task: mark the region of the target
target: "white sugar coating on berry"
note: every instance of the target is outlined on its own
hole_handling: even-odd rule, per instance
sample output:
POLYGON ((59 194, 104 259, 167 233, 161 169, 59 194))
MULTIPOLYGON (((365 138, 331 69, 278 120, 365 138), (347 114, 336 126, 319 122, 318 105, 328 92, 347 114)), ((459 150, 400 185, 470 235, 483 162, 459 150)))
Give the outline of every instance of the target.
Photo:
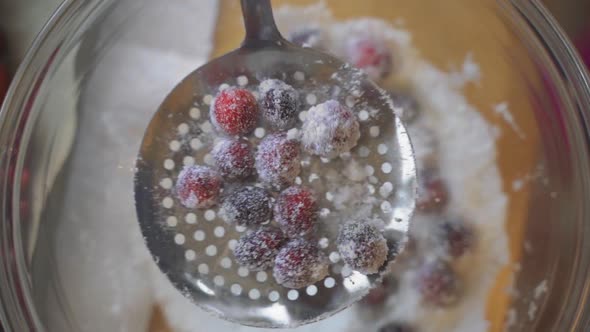
POLYGON ((220 216, 228 223, 245 226, 250 226, 259 225, 269 220, 272 215, 272 199, 270 194, 266 189, 252 186, 248 186, 237 189, 232 192, 225 198, 219 211, 220 216))
POLYGON ((328 158, 332 158, 337 156, 342 153, 350 151, 357 143, 360 137, 359 124, 351 111, 345 106, 334 100, 330 100, 310 108, 307 113, 301 129, 302 134, 301 141, 303 148, 310 153, 328 158))
POLYGON ((370 274, 377 273, 384 264, 387 258, 388 252, 387 242, 379 230, 371 223, 364 221, 350 221, 341 227, 337 240, 337 245, 340 256, 351 268, 365 274, 370 274))
POLYGON ((274 260, 278 253, 281 246, 285 243, 286 239, 282 232, 278 229, 274 227, 264 226, 248 234, 243 235, 238 241, 233 251, 235 259, 241 266, 254 271, 260 271, 265 270, 273 266, 274 260))
POLYGON ((255 161, 253 149, 248 141, 243 139, 222 139, 216 143, 211 153, 216 167, 222 177, 229 181, 244 180, 253 175, 255 171, 255 161))
POLYGON ((288 139, 285 132, 268 135, 260 142, 256 156, 256 168, 261 181, 273 189, 280 189, 292 184, 299 173, 301 168, 300 161, 300 147, 297 141, 288 139))
POLYGON ((258 90, 260 103, 262 107, 262 114, 264 119, 274 128, 286 130, 294 126, 297 116, 299 105, 299 93, 293 87, 278 79, 266 79, 260 83, 258 90))
POLYGON ((290 241, 281 249, 276 257, 273 272, 275 280, 281 285, 288 288, 303 288, 323 279, 328 273, 328 269, 329 265, 326 257, 315 244, 299 237, 290 241))

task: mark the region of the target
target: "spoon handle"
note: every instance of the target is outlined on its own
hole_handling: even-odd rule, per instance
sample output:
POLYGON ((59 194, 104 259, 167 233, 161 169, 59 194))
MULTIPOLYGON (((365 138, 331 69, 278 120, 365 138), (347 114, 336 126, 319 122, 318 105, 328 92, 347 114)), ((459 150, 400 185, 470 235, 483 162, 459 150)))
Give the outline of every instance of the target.
POLYGON ((281 35, 276 26, 273 16, 270 0, 241 0, 242 11, 246 33, 246 36, 242 46, 247 46, 251 44, 257 45, 261 41, 268 41, 275 42, 283 40, 281 35))

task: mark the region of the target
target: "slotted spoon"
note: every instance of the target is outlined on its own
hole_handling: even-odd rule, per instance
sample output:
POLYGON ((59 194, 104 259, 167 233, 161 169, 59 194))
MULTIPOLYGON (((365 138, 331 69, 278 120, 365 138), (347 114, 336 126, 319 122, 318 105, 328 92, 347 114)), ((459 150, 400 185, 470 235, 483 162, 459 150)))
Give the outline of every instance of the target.
MULTIPOLYGON (((148 126, 140 148, 135 179, 135 191, 138 219, 148 247, 161 270, 181 292, 199 306, 225 319, 245 325, 264 327, 293 327, 323 319, 347 307, 362 298, 387 270, 385 266, 380 274, 366 276, 346 267, 339 258, 335 242, 339 224, 370 208, 370 214, 384 221, 384 235, 388 241, 390 263, 404 246, 411 216, 415 206, 416 178, 413 151, 404 126, 395 114, 391 100, 360 71, 329 55, 307 48, 300 48, 282 38, 275 25, 269 0, 241 0, 246 36, 240 48, 210 62, 191 73, 173 89, 163 102, 148 126), (280 78, 301 92, 300 118, 304 118, 308 107, 334 98, 350 107, 360 121, 361 137, 357 146, 349 154, 330 160, 315 157, 304 159, 297 183, 310 187, 316 192, 321 209, 317 241, 331 261, 330 275, 313 285, 297 290, 284 288, 275 282, 271 271, 253 272, 237 265, 231 251, 244 229, 226 224, 218 215, 218 207, 205 210, 191 210, 182 206, 174 196, 174 183, 183 166, 195 164, 212 165, 211 149, 217 136, 209 118, 209 106, 218 91, 229 86, 238 86, 255 91, 258 83, 267 78, 280 78), (348 179, 344 174, 354 166, 366 176, 364 181, 348 179), (339 197, 356 191, 360 202, 341 202, 339 197), (359 203, 364 199, 372 201, 365 204, 359 203)), ((260 126, 248 138, 255 146, 269 131, 260 126)), ((225 194, 232 188, 225 186, 225 194)))

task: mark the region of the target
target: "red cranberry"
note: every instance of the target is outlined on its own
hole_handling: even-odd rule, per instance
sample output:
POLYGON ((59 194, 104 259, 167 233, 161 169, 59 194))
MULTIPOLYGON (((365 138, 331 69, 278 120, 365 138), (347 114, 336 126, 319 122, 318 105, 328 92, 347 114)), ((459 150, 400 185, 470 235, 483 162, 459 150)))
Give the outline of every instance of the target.
POLYGON ((211 106, 211 118, 212 122, 216 127, 220 131, 230 135, 242 135, 250 133, 256 126, 259 113, 257 102, 255 97, 248 90, 237 88, 228 88, 218 93, 211 106))
POLYGON ((341 257, 351 268, 365 274, 370 274, 377 273, 387 260, 388 250, 387 242, 380 231, 373 224, 366 222, 354 222, 345 223, 341 228, 337 240, 337 246, 341 257))
POLYGON ((272 227, 261 227, 253 232, 242 236, 239 240, 234 250, 234 254, 237 262, 241 265, 247 267, 251 270, 257 271, 267 269, 273 266, 275 257, 278 253, 280 248, 286 240, 283 234, 279 229, 272 227))
POLYGON ((301 168, 300 161, 300 148, 298 142, 287 137, 286 132, 272 134, 267 136, 260 142, 256 156, 256 167, 261 181, 275 189, 281 189, 292 184, 299 173, 301 168))
POLYGON ((334 100, 330 100, 310 108, 302 126, 302 144, 305 150, 312 154, 318 155, 323 157, 332 158, 349 151, 356 146, 360 137, 359 123, 352 112, 345 106, 334 100))
POLYGON ((421 266, 417 274, 416 284, 424 302, 438 306, 445 306, 454 304, 458 301, 460 288, 459 282, 455 273, 450 265, 440 260, 436 260, 434 261, 428 262, 421 266))
POLYGON ((418 180, 418 190, 417 205, 418 212, 427 213, 438 213, 444 210, 449 200, 449 192, 446 184, 436 172, 427 170, 422 173, 418 180))
POLYGON ((272 215, 272 202, 270 194, 264 188, 252 187, 245 187, 236 190, 224 199, 220 212, 221 217, 228 223, 235 223, 239 225, 248 226, 259 225, 269 220, 272 215))
POLYGON ((304 239, 300 238, 289 241, 280 251, 276 258, 273 273, 277 283, 288 288, 300 288, 305 287, 323 279, 328 273, 328 261, 326 257, 315 244, 304 239))
POLYGON ((460 220, 454 220, 452 221, 446 221, 439 225, 437 237, 439 241, 448 255, 454 258, 458 258, 462 256, 474 246, 474 233, 471 227, 460 220))
POLYGON ((190 208, 207 208, 216 204, 218 200, 222 182, 217 173, 208 167, 204 166, 185 166, 179 175, 175 187, 177 196, 183 206, 190 208))
POLYGON ((293 186, 284 190, 277 199, 275 207, 275 219, 285 234, 290 237, 294 237, 307 235, 313 232, 316 227, 318 206, 313 193, 307 188, 297 186, 293 186))
POLYGON ((293 87, 277 79, 267 79, 260 84, 259 89, 262 108, 262 113, 263 117, 272 127, 280 129, 290 129, 295 123, 297 118, 299 103, 299 94, 293 87))
POLYGON ((391 73, 392 67, 392 56, 391 51, 385 42, 386 41, 380 41, 367 36, 354 37, 348 41, 346 50, 348 60, 350 63, 366 72, 369 77, 374 80, 383 79, 391 73))
POLYGON ((224 178, 228 180, 244 180, 255 173, 254 161, 255 160, 253 151, 250 145, 246 140, 238 139, 227 139, 220 142, 215 146, 212 152, 217 169, 224 178))

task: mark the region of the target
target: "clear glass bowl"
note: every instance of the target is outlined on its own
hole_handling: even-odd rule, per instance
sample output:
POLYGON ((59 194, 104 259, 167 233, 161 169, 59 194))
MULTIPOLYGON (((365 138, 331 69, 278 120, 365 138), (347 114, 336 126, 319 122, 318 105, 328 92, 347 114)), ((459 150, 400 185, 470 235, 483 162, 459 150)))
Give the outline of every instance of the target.
MULTIPOLYGON (((149 118, 172 85, 208 58, 210 50, 202 47, 209 37, 191 29, 191 18, 181 12, 199 12, 199 1, 173 6, 157 1, 72 0, 63 4, 33 45, 10 88, 0 116, 0 186, 1 190, 0 271, 1 323, 7 331, 115 331, 123 328, 115 322, 122 316, 133 317, 125 328, 139 331, 146 330, 145 312, 150 312, 153 301, 149 278, 152 267, 129 241, 142 241, 134 226, 134 206, 131 192, 134 159, 149 118), (157 48, 180 54, 184 62, 175 64, 173 73, 166 70, 171 61, 179 62, 178 57, 163 57, 156 63, 148 56, 134 56, 133 47, 139 45, 146 49, 157 48), (123 66, 148 74, 141 80, 132 75, 109 81, 104 72, 123 66), (126 98, 108 99, 113 94, 98 94, 92 92, 118 90, 125 90, 126 98), (86 289, 88 281, 104 282, 104 289, 86 289), (140 104, 145 117, 127 114, 126 109, 137 109, 140 104), (113 193, 128 190, 127 200, 113 193), (142 305, 125 300, 143 298, 142 305), (106 223, 112 230, 101 234, 106 223)), ((590 314, 588 305, 590 249, 590 205, 589 130, 590 88, 587 73, 563 33, 543 7, 535 1, 395 1, 385 8, 376 8, 378 1, 350 1, 327 1, 338 18, 360 17, 378 12, 382 19, 403 18, 422 56, 443 69, 460 62, 471 49, 483 70, 480 85, 466 89, 465 94, 488 121, 506 129, 506 123, 491 110, 491 105, 507 99, 525 140, 512 130, 503 130, 497 142, 497 158, 509 206, 506 226, 513 263, 520 263, 514 275, 514 300, 499 295, 510 282, 511 273, 501 274, 487 304, 491 331, 501 330, 510 305, 517 320, 510 329, 516 331, 585 331, 590 325, 590 314), (531 306, 537 286, 545 280, 548 291, 531 306), (486 76, 490 70, 501 74, 486 76)), ((239 32, 232 39, 223 29, 239 29, 240 22, 220 21, 213 55, 220 54, 239 41, 239 32)), ((237 4, 222 0, 221 11, 237 11, 237 4)), ((201 14, 194 17, 214 23, 217 13, 201 14)))

